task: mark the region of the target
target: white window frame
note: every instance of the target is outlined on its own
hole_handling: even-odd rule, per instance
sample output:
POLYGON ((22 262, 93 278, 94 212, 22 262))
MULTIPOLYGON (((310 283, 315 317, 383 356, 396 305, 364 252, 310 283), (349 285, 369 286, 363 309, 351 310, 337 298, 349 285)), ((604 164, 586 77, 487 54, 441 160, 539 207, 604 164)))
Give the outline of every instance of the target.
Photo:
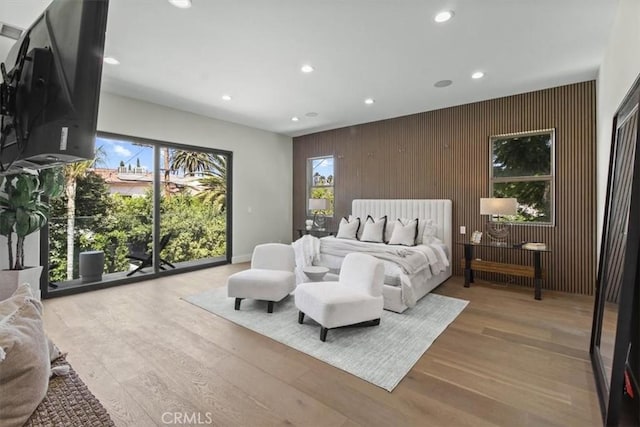
POLYGON ((336 179, 335 156, 331 155, 326 155, 324 156, 319 156, 307 158, 306 170, 307 182, 306 189, 307 187, 306 196, 307 196, 305 201, 306 211, 306 216, 313 216, 313 212, 309 208, 309 200, 311 197, 312 189, 317 187, 318 188, 332 188, 332 192, 334 197, 334 204, 331 215, 324 215, 328 218, 333 218, 335 214, 335 185, 336 179), (332 159, 333 167, 333 175, 332 184, 330 185, 319 186, 313 185, 313 171, 312 162, 321 159, 332 159))

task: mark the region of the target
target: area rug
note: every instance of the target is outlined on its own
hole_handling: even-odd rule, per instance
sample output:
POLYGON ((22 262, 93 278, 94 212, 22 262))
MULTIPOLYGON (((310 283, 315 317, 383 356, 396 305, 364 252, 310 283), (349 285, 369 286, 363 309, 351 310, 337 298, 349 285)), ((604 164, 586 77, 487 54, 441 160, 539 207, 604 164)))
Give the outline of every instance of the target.
POLYGON ((87 386, 79 377, 76 372, 66 360, 66 356, 61 356, 52 363, 52 367, 69 365, 69 374, 62 376, 53 376, 50 381, 47 392, 45 397, 30 417, 24 427, 62 426, 69 427, 104 427, 115 426, 108 413, 97 398, 91 393, 87 386))
POLYGON ((462 311, 469 301, 433 294, 429 294, 420 300, 417 305, 401 314, 384 311, 379 326, 330 329, 325 343, 319 340, 320 328, 312 319, 305 317, 304 324, 299 324, 293 295, 276 304, 272 314, 266 313, 266 301, 242 300, 241 311, 234 311, 234 298, 228 298, 226 286, 184 298, 189 302, 208 311, 305 353, 389 391, 393 390, 435 340, 462 311))

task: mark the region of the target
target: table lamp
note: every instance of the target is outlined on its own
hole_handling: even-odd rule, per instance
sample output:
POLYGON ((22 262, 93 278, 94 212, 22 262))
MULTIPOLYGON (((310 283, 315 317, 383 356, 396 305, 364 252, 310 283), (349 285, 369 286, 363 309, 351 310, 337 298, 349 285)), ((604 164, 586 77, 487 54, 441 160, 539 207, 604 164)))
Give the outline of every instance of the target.
POLYGON ((324 227, 325 221, 324 215, 318 215, 318 211, 325 211, 328 207, 328 200, 321 198, 318 199, 314 198, 310 198, 308 206, 310 211, 313 211, 314 214, 313 219, 314 226, 317 228, 321 228, 324 227))
POLYGON ((480 198, 480 215, 489 215, 491 216, 487 224, 487 234, 494 240, 499 243, 506 243, 511 230, 511 223, 502 221, 502 216, 513 215, 517 215, 517 199, 513 198, 480 198))

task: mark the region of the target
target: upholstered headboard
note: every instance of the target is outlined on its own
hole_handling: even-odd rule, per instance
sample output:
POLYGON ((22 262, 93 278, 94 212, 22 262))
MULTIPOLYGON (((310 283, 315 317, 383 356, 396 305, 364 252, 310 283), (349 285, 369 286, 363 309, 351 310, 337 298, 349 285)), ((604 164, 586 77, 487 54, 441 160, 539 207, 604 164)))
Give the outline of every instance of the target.
POLYGON ((356 199, 352 201, 352 210, 351 214, 364 219, 368 215, 375 217, 387 215, 389 220, 394 220, 397 218, 409 218, 432 219, 433 223, 437 225, 437 235, 447 246, 451 255, 452 251, 452 201, 443 199, 356 199))

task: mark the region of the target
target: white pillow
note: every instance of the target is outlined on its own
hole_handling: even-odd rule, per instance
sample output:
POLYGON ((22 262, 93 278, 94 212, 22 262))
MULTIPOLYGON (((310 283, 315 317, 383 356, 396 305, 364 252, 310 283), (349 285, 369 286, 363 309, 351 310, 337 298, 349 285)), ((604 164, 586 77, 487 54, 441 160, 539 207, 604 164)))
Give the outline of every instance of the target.
POLYGON ((364 224, 360 217, 356 217, 352 215, 349 215, 347 219, 348 219, 349 223, 357 218, 360 222, 360 226, 357 233, 357 240, 361 240, 361 236, 364 228, 364 224))
POLYGON ((343 217, 340 222, 338 231, 336 237, 337 238, 353 240, 357 240, 357 234, 360 227, 360 218, 354 217, 356 218, 348 219, 343 217))
POLYGON ((379 218, 375 221, 369 214, 367 218, 364 225, 364 229, 360 240, 367 242, 384 243, 385 229, 387 220, 386 216, 379 218))
POLYGON ((400 220, 396 221, 391 238, 389 239, 388 244, 397 245, 411 246, 415 246, 418 233, 418 225, 419 221, 416 217, 416 219, 409 221, 406 225, 400 220))
POLYGON ((422 244, 430 244, 434 243, 439 240, 436 238, 438 228, 437 224, 434 224, 432 220, 427 220, 429 221, 425 226, 422 235, 422 244))
MULTIPOLYGON (((418 235, 416 239, 416 244, 427 244, 432 243, 432 238, 436 236, 437 229, 437 225, 433 224, 433 219, 418 219, 418 235)), ((401 218, 397 220, 405 224, 412 220, 409 218, 401 218)))
POLYGON ((42 316, 43 307, 41 302, 31 296, 31 287, 27 284, 22 284, 9 299, 0 302, 0 361, 0 412, 2 419, 2 425, 24 425, 45 396, 48 388, 50 372, 49 348, 46 336, 44 332, 42 316))
POLYGON ((389 242, 393 234, 394 229, 396 224, 399 220, 396 220, 392 221, 387 221, 386 227, 385 230, 385 242, 389 242))

